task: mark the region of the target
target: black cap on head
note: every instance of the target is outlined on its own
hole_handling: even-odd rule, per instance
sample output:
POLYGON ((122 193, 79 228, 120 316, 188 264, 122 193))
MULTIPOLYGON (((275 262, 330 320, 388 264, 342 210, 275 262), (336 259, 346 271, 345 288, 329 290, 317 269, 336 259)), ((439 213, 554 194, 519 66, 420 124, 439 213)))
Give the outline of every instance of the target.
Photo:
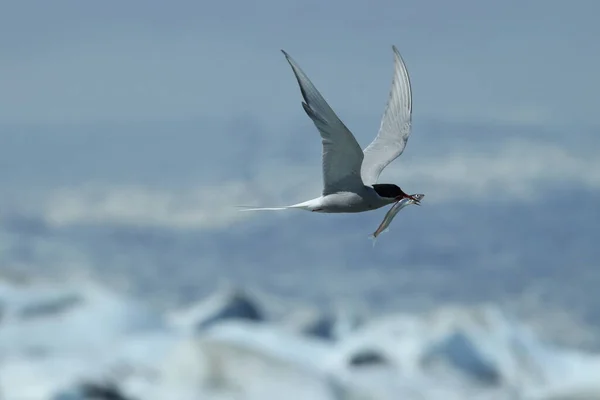
POLYGON ((401 189, 400 187, 394 184, 374 184, 373 187, 379 196, 385 198, 396 198, 402 196, 408 196, 401 189))

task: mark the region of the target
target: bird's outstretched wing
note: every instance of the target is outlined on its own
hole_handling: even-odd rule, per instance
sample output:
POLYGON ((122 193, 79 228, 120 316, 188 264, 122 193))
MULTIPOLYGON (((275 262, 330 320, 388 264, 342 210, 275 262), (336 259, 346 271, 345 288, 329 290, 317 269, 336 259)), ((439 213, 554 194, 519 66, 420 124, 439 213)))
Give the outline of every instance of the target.
POLYGON ((312 120, 319 131, 322 139, 322 154, 323 196, 340 191, 351 190, 364 186, 361 179, 361 166, 363 159, 363 151, 351 132, 338 117, 296 62, 283 50, 282 50, 294 73, 299 85, 304 100, 302 104, 305 111, 312 120))
POLYGON ((377 183, 379 176, 384 168, 401 154, 404 150, 411 132, 412 106, 412 96, 410 80, 406 66, 397 48, 393 45, 394 59, 394 74, 389 97, 378 134, 371 144, 365 148, 361 174, 363 182, 367 185, 371 185, 377 183))

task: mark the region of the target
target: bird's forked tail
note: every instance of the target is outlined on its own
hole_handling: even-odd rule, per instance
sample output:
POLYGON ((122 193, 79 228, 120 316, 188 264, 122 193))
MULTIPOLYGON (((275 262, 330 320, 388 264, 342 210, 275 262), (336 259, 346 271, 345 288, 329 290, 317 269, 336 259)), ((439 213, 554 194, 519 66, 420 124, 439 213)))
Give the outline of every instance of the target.
POLYGON ((236 206, 241 209, 238 211, 278 211, 292 209, 300 209, 310 211, 314 211, 320 209, 320 204, 318 203, 318 199, 311 200, 300 203, 287 206, 275 207, 264 207, 242 206, 236 206))
POLYGON ((241 209, 238 211, 274 211, 285 210, 291 208, 291 207, 284 206, 286 207, 262 207, 256 208, 249 206, 236 206, 241 209))

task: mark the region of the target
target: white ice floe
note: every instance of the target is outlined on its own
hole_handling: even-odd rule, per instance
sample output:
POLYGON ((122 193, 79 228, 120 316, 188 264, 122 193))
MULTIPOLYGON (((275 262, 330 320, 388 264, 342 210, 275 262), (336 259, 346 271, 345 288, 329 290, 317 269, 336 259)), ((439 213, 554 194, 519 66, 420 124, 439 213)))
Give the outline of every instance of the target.
POLYGON ((139 302, 92 284, 30 285, 19 286, 3 283, 0 287, 0 388, 3 400, 86 400, 80 385, 84 382, 112 382, 122 395, 134 399, 276 399, 370 400, 407 399, 517 399, 544 400, 600 398, 600 357, 595 354, 560 348, 542 341, 516 321, 495 307, 446 307, 424 314, 392 314, 365 321, 345 331, 344 335, 324 337, 300 330, 295 331, 275 320, 266 319, 258 301, 237 291, 224 290, 186 310, 155 311, 139 302))

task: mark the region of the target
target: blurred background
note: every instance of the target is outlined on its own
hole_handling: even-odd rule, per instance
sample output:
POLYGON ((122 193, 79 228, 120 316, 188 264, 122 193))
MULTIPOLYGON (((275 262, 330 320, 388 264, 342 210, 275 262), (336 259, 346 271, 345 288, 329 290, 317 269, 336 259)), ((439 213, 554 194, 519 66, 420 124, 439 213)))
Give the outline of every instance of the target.
POLYGON ((0 394, 1 399, 136 399, 600 399, 600 271, 600 124, 598 120, 600 3, 589 1, 348 1, 98 1, 6 2, 0 6, 0 394), (239 213, 236 205, 277 206, 317 197, 321 188, 321 146, 317 130, 302 109, 297 82, 279 49, 290 52, 364 148, 375 137, 391 85, 394 43, 408 65, 413 91, 413 130, 405 153, 382 173, 381 181, 399 184, 408 193, 426 193, 422 206, 403 209, 374 248, 369 238, 388 209, 355 215, 326 215, 301 212, 239 213))

